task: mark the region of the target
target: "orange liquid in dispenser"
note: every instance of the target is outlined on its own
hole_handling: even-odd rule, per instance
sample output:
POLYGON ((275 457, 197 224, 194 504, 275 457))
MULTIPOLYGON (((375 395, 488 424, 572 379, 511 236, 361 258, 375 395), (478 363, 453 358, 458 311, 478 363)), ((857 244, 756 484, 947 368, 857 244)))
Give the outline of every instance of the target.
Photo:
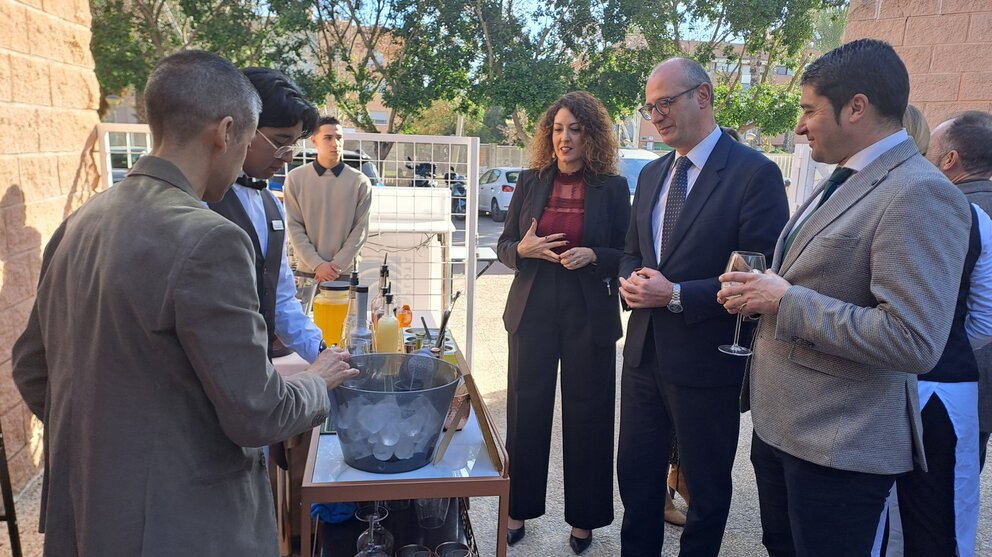
POLYGON ((347 301, 346 297, 343 304, 337 301, 323 300, 318 297, 313 301, 313 311, 314 321, 318 328, 322 331, 324 340, 327 345, 335 344, 340 345, 343 332, 343 327, 347 314, 347 301))

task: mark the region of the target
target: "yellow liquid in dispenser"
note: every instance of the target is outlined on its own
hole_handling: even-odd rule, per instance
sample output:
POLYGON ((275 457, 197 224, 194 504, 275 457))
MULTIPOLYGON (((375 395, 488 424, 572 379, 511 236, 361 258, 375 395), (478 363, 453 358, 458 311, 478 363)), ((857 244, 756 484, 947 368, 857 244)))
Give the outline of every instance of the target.
POLYGON ((344 299, 344 303, 334 300, 321 299, 321 297, 316 297, 313 303, 313 311, 314 321, 318 328, 322 331, 324 340, 327 345, 337 344, 340 345, 343 332, 343 327, 347 314, 347 298, 344 299))

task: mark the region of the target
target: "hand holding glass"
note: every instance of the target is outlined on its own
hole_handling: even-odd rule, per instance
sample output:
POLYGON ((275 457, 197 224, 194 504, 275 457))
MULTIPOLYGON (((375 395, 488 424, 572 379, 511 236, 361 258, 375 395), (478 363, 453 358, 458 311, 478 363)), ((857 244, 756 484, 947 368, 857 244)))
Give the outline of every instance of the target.
MULTIPOLYGON (((744 251, 733 251, 730 257, 725 272, 752 272, 762 274, 766 268, 765 256, 761 253, 744 251)), ((739 345, 739 336, 743 314, 739 312, 737 318, 733 345, 722 345, 717 348, 722 352, 730 355, 739 356, 748 356, 752 354, 751 350, 743 346, 739 345)), ((721 284, 725 288, 738 283, 727 282, 721 284)))

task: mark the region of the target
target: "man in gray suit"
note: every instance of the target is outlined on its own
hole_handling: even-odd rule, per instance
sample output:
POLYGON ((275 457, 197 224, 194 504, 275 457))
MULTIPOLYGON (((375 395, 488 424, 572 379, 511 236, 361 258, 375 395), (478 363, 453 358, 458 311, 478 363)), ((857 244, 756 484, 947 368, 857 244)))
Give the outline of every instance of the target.
MULTIPOLYGON (((992 162, 992 114, 976 111, 968 111, 942 123, 932 131, 927 158, 965 194, 968 201, 977 205, 988 214, 992 214, 992 162)), ((979 373, 978 391, 979 443, 980 464, 984 466, 987 447, 992 429, 992 345, 975 351, 979 373)))
POLYGON ((869 555, 885 498, 896 475, 912 470, 915 458, 924 467, 916 376, 935 367, 948 339, 967 249, 971 217, 964 195, 922 157, 900 123, 908 102, 909 82, 905 66, 888 43, 865 39, 845 44, 812 63, 802 77, 802 115, 795 132, 808 137, 814 161, 839 164, 832 175, 793 216, 777 242, 772 269, 765 274, 727 273, 719 280, 737 283, 723 288, 717 297, 731 313, 761 314, 742 403, 750 406, 754 428, 751 457, 758 485, 764 544, 771 555, 869 555))
POLYGON ((13 348, 13 377, 30 410, 45 422, 45 482, 41 520, 47 556, 179 556, 279 555, 272 499, 260 447, 289 437, 323 422, 330 408, 327 391, 353 375, 344 353, 326 350, 306 372, 283 380, 267 360, 267 336, 255 288, 252 244, 244 231, 200 202, 220 200, 237 176, 256 127, 260 101, 250 82, 230 63, 208 52, 188 51, 161 60, 144 90, 154 147, 117 186, 96 196, 62 223, 45 249, 37 297, 26 329, 13 348))

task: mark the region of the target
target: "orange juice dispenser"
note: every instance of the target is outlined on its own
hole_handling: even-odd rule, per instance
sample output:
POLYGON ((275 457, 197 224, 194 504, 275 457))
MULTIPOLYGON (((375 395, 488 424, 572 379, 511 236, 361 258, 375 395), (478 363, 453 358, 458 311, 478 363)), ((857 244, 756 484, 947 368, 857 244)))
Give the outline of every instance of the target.
POLYGON ((344 323, 347 315, 349 286, 347 282, 326 281, 319 284, 319 294, 313 299, 313 315, 315 324, 322 331, 324 341, 329 345, 340 344, 343 333, 344 323))

